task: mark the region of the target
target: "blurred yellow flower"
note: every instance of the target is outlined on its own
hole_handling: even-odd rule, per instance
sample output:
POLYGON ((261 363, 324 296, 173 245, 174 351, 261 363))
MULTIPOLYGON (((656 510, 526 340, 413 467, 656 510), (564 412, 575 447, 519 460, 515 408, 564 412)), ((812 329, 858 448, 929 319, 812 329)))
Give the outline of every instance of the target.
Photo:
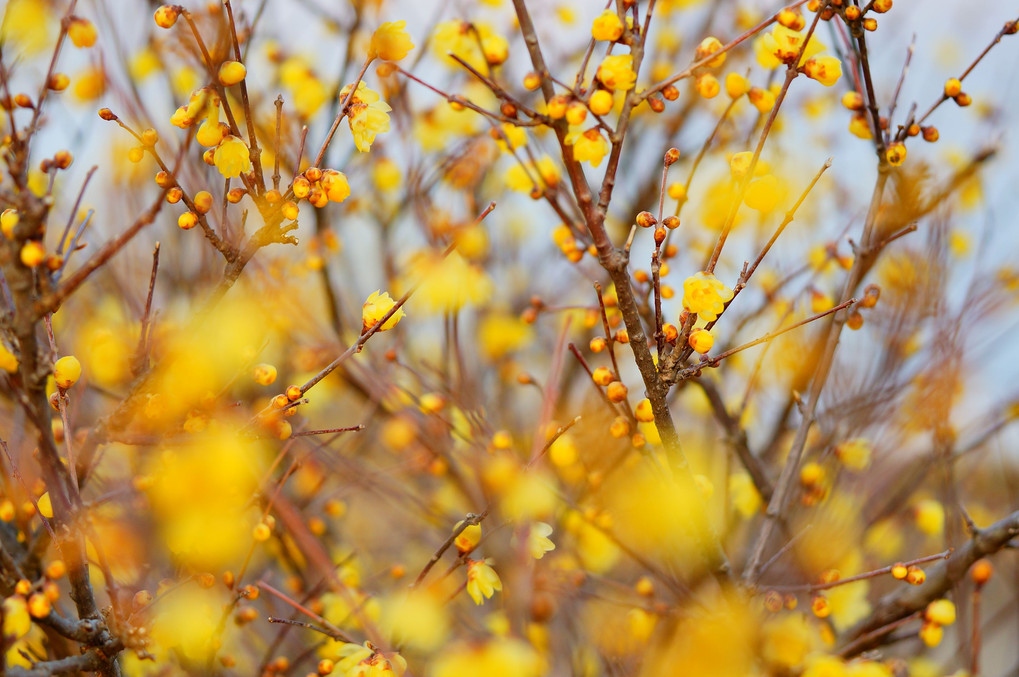
POLYGON ((535 522, 530 527, 528 534, 528 550, 531 556, 536 559, 542 559, 545 553, 555 549, 555 544, 549 537, 553 531, 552 526, 544 522, 535 522))
POLYGON ((491 566, 491 560, 468 560, 468 570, 467 591, 477 606, 483 604, 484 600, 493 596, 495 592, 502 590, 502 582, 498 575, 491 566))
POLYGON ((400 61, 415 47, 406 31, 406 21, 402 20, 397 22, 385 22, 373 33, 370 43, 368 54, 369 58, 377 58, 387 61, 400 61))

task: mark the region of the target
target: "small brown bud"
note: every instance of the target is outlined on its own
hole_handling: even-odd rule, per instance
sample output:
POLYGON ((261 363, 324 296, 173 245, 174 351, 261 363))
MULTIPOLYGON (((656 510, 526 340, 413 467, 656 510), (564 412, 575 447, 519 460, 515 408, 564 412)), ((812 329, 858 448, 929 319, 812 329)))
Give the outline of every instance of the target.
POLYGON ((118 119, 116 115, 108 108, 103 108, 98 111, 100 118, 106 121, 113 121, 118 119))
POLYGON ((680 218, 674 215, 670 215, 663 218, 662 225, 671 230, 677 228, 680 224, 680 218))
POLYGON ((669 101, 674 101, 678 99, 679 95, 679 89, 672 85, 668 85, 662 89, 661 93, 664 98, 669 101))
POLYGON ((658 113, 662 113, 665 109, 665 105, 664 101, 655 97, 648 98, 649 105, 653 112, 658 113))
POLYGON ((927 126, 921 128, 922 133, 924 140, 931 143, 936 142, 939 138, 939 132, 937 128, 933 126, 927 126))
POLYGON ((667 232, 666 227, 660 226, 655 229, 654 234, 654 240, 656 244, 660 246, 664 241, 666 237, 667 232))
POLYGON ((654 226, 657 224, 657 220, 649 211, 641 211, 636 217, 636 224, 643 228, 649 228, 654 226))
POLYGON ((671 148, 665 153, 664 160, 666 166, 670 166, 679 160, 680 155, 680 151, 676 148, 671 148))
POLYGON ((516 118, 517 114, 517 109, 515 105, 510 102, 506 101, 501 104, 500 109, 503 116, 510 118, 516 118))

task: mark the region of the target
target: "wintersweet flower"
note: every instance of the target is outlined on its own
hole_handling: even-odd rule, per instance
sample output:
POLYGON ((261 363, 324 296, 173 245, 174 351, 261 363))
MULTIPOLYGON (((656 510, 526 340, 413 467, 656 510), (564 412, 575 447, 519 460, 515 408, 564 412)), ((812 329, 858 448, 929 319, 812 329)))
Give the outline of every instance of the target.
POLYGON ((684 289, 683 306, 686 311, 697 314, 702 320, 710 322, 716 320, 719 313, 723 311, 725 304, 733 298, 733 291, 715 278, 714 274, 699 272, 684 281, 684 289))
POLYGON ((97 39, 97 30, 94 24, 87 19, 79 17, 73 17, 68 21, 67 34, 74 46, 80 48, 85 48, 92 47, 95 43, 97 39))
MULTIPOLYGON (((367 298, 362 307, 363 333, 374 327, 396 304, 389 294, 376 290, 367 298)), ((395 327, 406 314, 401 306, 377 331, 386 331, 395 327)))
POLYGON ((842 443, 835 447, 834 453, 841 463, 849 469, 855 471, 861 471, 866 469, 870 466, 872 454, 871 446, 868 440, 863 438, 855 438, 842 443))
POLYGON ((477 605, 483 604, 484 600, 493 596, 496 591, 502 591, 502 582, 498 575, 491 566, 491 560, 468 560, 468 578, 466 587, 468 593, 477 605))
POLYGON ((803 66, 803 70, 804 74, 826 86, 832 86, 838 81, 841 76, 841 63, 837 58, 830 56, 819 56, 808 60, 803 66))
POLYGON ((506 171, 505 178, 507 186, 513 190, 527 193, 535 188, 554 187, 561 181, 561 173, 555 161, 549 155, 544 155, 535 162, 528 162, 523 166, 519 164, 514 164, 506 171), (535 185, 534 179, 539 180, 543 185, 535 185))
MULTIPOLYGON (((800 31, 790 29, 777 24, 772 31, 761 36, 754 43, 755 56, 762 67, 773 70, 783 64, 788 64, 795 60, 803 46, 806 36, 800 31)), ((800 63, 823 51, 825 47, 815 36, 811 36, 810 40, 803 52, 800 63)))
POLYGON ((504 62, 508 55, 508 40, 495 32, 489 24, 482 22, 471 22, 455 19, 439 23, 432 34, 432 52, 448 66, 456 68, 461 67, 452 56, 458 57, 474 68, 483 71, 490 65, 496 65, 504 62))
POLYGON ((572 145, 574 159, 578 162, 590 162, 592 167, 598 167, 610 147, 598 128, 594 127, 584 132, 568 134, 565 140, 568 145, 572 145))
POLYGON ((370 44, 368 54, 369 58, 377 58, 387 61, 400 61, 415 47, 406 31, 406 20, 397 22, 385 22, 373 33, 370 44))
MULTIPOLYGON (((368 88, 363 81, 360 82, 349 103, 348 119, 350 128, 356 146, 360 152, 368 152, 378 133, 387 132, 391 128, 388 113, 392 108, 385 102, 381 100, 379 93, 368 88)), ((343 87, 340 93, 340 100, 344 100, 350 91, 350 85, 343 87)))
POLYGON ((632 68, 633 62, 632 54, 616 55, 606 57, 599 66, 596 73, 596 78, 606 87, 611 90, 627 91, 633 88, 636 80, 636 75, 632 68))
POLYGON ((321 184, 326 196, 329 201, 339 203, 344 201, 351 193, 349 183, 345 174, 336 170, 327 169, 322 172, 321 184))
POLYGON ((613 42, 617 40, 622 36, 623 30, 623 24, 616 12, 610 9, 605 9, 594 21, 592 27, 592 37, 596 40, 613 42))
POLYGON ((215 149, 213 157, 215 166, 225 178, 235 178, 242 174, 250 171, 252 167, 248 147, 243 141, 232 135, 227 135, 215 149))
POLYGON ((552 526, 544 522, 537 522, 532 524, 528 534, 528 550, 531 556, 536 559, 542 559, 545 553, 554 550, 556 546, 552 540, 548 537, 552 534, 553 530, 552 526))

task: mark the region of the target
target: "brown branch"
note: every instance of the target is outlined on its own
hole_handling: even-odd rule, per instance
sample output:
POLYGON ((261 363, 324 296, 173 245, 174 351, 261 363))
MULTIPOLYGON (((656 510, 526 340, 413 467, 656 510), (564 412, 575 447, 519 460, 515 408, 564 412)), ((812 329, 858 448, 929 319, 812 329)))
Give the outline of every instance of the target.
POLYGON ((1019 510, 983 529, 978 530, 967 543, 958 548, 950 558, 926 570, 925 584, 918 586, 905 586, 887 595, 878 601, 869 617, 852 629, 848 635, 849 640, 839 652, 844 657, 850 657, 880 645, 888 635, 887 626, 922 610, 932 601, 941 597, 966 576, 971 565, 981 558, 999 551, 1007 546, 1019 533, 1019 510))

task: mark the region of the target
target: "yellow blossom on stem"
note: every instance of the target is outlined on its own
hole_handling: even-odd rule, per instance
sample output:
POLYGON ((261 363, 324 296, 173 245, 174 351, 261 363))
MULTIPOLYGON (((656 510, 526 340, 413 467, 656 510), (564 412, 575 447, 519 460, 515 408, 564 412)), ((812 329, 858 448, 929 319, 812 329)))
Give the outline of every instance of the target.
POLYGON ((227 135, 215 149, 213 156, 215 166, 225 178, 235 178, 251 170, 252 166, 247 145, 240 139, 232 135, 227 135))
MULTIPOLYGON (((454 545, 460 553, 469 553, 477 546, 480 541, 482 534, 482 529, 480 525, 475 524, 471 524, 466 526, 454 540, 454 545)), ((458 529, 462 522, 457 524, 458 529)))
POLYGON ((820 56, 811 59, 806 62, 802 68, 804 74, 826 86, 831 86, 835 84, 841 76, 841 63, 837 58, 830 56, 820 56))
POLYGON ((594 20, 592 27, 592 37, 596 40, 613 42, 617 40, 622 36, 623 30, 623 24, 614 10, 606 9, 594 20))
POLYGON ((696 352, 702 354, 708 353, 711 349, 714 342, 714 338, 710 331, 703 329, 697 329, 690 333, 688 340, 689 346, 696 352))
MULTIPOLYGON (((369 295, 362 307, 363 333, 370 330, 394 307, 396 303, 387 292, 383 294, 378 290, 369 295)), ((396 326, 405 315, 404 311, 401 306, 377 331, 386 331, 396 326)))
MULTIPOLYGON (((791 29, 781 25, 776 25, 771 32, 762 35, 753 43, 756 59, 761 66, 768 69, 774 69, 783 64, 788 64, 795 60, 803 45, 806 37, 803 32, 791 29)), ((823 51, 826 47, 812 35, 801 58, 800 63, 823 51)))
POLYGON ((243 63, 236 61, 227 61, 220 65, 218 72, 218 81, 224 86, 231 86, 240 83, 246 76, 246 68, 243 63))
POLYGON ((572 133, 566 136, 566 143, 572 146, 574 159, 579 162, 589 162, 592 167, 597 167, 609 150, 609 145, 597 127, 593 127, 582 133, 572 133))
MULTIPOLYGON (((381 100, 379 93, 368 88, 363 81, 358 84, 357 89, 351 98, 348 111, 348 122, 356 146, 360 152, 369 152, 377 134, 389 131, 390 123, 388 112, 392 109, 386 102, 381 100)), ((340 93, 340 100, 344 101, 350 90, 350 85, 343 87, 340 93)))
POLYGON ((700 272, 684 280, 684 289, 683 306, 686 311, 697 314, 704 321, 714 321, 724 308, 725 304, 733 298, 733 291, 715 278, 713 274, 700 272))
POLYGON ((79 360, 73 356, 63 356, 55 362, 53 371, 55 381, 58 386, 63 389, 67 389, 73 386, 81 376, 82 368, 79 360))
POLYGON ((377 58, 387 61, 398 61, 403 59, 414 47, 409 35, 406 30, 406 20, 396 22, 384 22, 372 35, 368 53, 369 58, 377 58))
POLYGON ((608 56, 602 61, 597 70, 596 75, 597 80, 610 90, 626 91, 633 88, 636 80, 636 75, 633 69, 633 57, 629 54, 608 56))
POLYGON ((351 194, 349 183, 345 174, 336 170, 327 169, 322 172, 321 185, 329 201, 339 203, 344 201, 351 194))
POLYGON ((483 604, 484 600, 493 596, 495 592, 502 590, 502 582, 498 575, 491 566, 491 560, 468 560, 468 578, 466 587, 468 593, 477 605, 483 604))

